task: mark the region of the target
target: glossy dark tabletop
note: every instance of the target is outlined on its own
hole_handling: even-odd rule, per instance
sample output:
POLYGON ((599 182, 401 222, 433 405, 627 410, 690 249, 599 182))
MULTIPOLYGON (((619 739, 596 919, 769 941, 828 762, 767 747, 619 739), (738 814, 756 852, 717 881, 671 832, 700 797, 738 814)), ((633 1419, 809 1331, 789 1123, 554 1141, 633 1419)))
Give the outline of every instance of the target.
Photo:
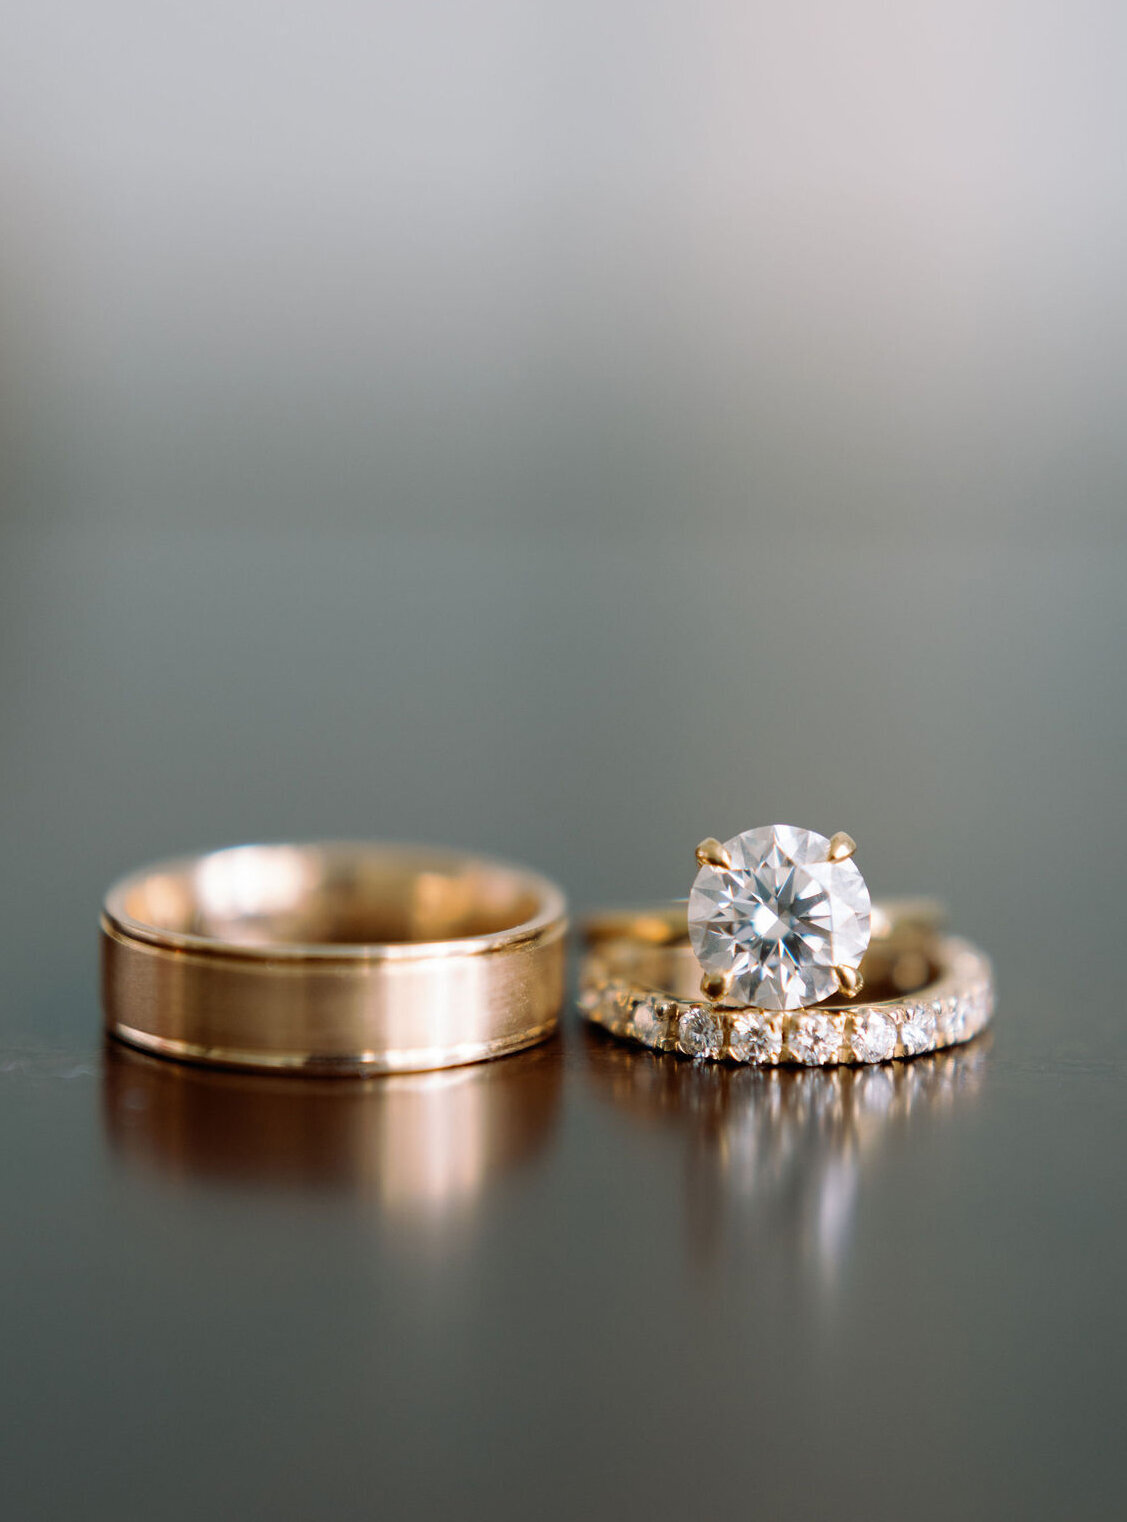
POLYGON ((746 600, 744 561, 687 541, 592 554, 582 535, 499 543, 474 537, 105 530, 13 520, 0 538, 0 899, 4 985, 0 1012, 1 1476, 12 1519, 476 1517, 1111 1517, 1121 1514, 1127 1259, 1124 1018, 1124 557, 1119 545, 948 543, 812 555, 802 591, 808 610, 829 607, 843 572, 881 591, 840 605, 833 628, 796 612, 783 543, 746 600), (933 891, 996 960, 1000 996, 994 1034, 952 1055, 869 1071, 758 1074, 654 1057, 583 1030, 573 1010, 547 1046, 491 1065, 367 1084, 254 1079, 152 1061, 101 1045, 96 980, 97 902, 112 876, 159 855, 235 840, 366 835, 450 842, 524 860, 562 880, 577 907, 686 892, 696 839, 778 819, 852 833, 873 892, 933 891), (742 654, 734 673, 713 657, 737 608, 742 654))
POLYGON ((1127 1503, 1127 207, 1127 8, 1110 0, 780 4, 775 0, 192 1, 12 0, 0 56, 0 1522, 1121 1522, 1127 1503), (379 838, 482 851, 550 874, 582 911, 686 895, 698 841, 776 822, 851 835, 873 896, 934 895, 997 966, 995 1027, 959 1054, 863 1072, 755 1074, 654 1057, 584 1031, 572 1005, 550 1044, 489 1066, 368 1084, 264 1081, 147 1061, 101 1042, 97 915, 107 885, 143 863, 234 843, 379 838))

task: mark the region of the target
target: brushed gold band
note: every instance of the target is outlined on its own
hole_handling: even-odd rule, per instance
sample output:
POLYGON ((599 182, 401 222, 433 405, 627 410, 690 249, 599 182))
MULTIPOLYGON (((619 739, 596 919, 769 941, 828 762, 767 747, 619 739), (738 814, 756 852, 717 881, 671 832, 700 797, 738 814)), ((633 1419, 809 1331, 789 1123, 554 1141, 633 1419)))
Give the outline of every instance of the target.
POLYGON ((564 994, 566 905, 562 891, 549 880, 522 868, 484 858, 419 847, 344 843, 240 847, 154 866, 117 883, 106 895, 102 918, 103 1007, 108 1032, 158 1055, 230 1066, 320 1074, 414 1071, 447 1067, 508 1054, 541 1040, 554 1029, 564 994))

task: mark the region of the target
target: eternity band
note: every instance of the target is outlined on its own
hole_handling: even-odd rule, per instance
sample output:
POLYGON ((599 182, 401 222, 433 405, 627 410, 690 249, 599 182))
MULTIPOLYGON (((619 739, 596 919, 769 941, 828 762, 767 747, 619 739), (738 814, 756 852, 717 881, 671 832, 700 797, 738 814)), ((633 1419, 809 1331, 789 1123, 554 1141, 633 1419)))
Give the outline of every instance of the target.
POLYGON ((485 858, 419 847, 361 844, 243 846, 155 866, 120 881, 105 897, 102 919, 103 1009, 109 1034, 157 1055, 226 1066, 323 1074, 363 1074, 443 1068, 508 1054, 543 1039, 554 1029, 564 993, 566 902, 558 886, 531 871, 485 858))
POLYGON ((595 915, 584 923, 585 948, 581 971, 580 1004, 587 1018, 619 1037, 632 1039, 653 1050, 702 1059, 724 1059, 751 1065, 873 1063, 915 1056, 968 1041, 984 1029, 994 1010, 993 976, 989 959, 967 941, 942 933, 940 908, 929 901, 901 900, 872 905, 872 932, 858 978, 868 993, 865 1003, 829 1001, 810 1007, 783 1010, 736 1007, 700 996, 701 968, 689 940, 686 903, 595 915))

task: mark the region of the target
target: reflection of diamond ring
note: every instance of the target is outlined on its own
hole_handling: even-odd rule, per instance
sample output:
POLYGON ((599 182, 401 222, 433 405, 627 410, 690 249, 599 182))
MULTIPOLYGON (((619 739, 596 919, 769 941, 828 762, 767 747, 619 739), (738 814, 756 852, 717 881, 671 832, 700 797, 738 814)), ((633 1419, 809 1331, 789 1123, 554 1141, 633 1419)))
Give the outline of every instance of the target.
POLYGON ((709 838, 697 849, 699 871, 687 903, 653 911, 598 916, 590 921, 581 1000, 589 1017, 618 1035, 632 1037, 655 1049, 761 1064, 871 1062, 908 1057, 970 1039, 987 1024, 994 1004, 989 960, 967 943, 940 935, 938 909, 919 903, 875 905, 853 859, 853 840, 779 825, 745 832, 722 844, 709 838), (857 1006, 833 1001, 854 999, 864 985, 872 1002, 857 1006))

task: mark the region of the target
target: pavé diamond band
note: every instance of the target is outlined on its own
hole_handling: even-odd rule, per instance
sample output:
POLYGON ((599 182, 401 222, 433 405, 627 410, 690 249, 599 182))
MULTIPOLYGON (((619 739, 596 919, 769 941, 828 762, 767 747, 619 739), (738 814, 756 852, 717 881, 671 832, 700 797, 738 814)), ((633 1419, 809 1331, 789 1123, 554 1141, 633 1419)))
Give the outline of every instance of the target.
POLYGON ((364 844, 242 846, 146 869, 110 889, 102 915, 103 1008, 109 1033, 157 1055, 229 1066, 318 1074, 362 1074, 443 1068, 506 1054, 540 1041, 554 1029, 564 993, 566 903, 560 888, 535 873, 492 860, 426 848, 364 844))
POLYGON ((993 980, 989 960, 968 943, 941 933, 938 906, 914 900, 873 905, 845 834, 828 837, 787 826, 748 831, 723 843, 709 839, 698 848, 698 874, 687 904, 593 917, 587 923, 580 1001, 587 1017, 614 1033, 658 1050, 756 1064, 870 1063, 910 1057, 968 1040, 984 1028, 993 1013, 993 980), (869 991, 864 1004, 855 1001, 862 986, 869 991))

